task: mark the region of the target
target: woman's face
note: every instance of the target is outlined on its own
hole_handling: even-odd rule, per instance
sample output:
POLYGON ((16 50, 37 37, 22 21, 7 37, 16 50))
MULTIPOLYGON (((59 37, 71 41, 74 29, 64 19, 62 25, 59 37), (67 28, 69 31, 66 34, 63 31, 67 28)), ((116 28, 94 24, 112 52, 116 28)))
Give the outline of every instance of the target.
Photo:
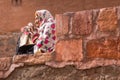
POLYGON ((36 27, 39 27, 41 24, 43 20, 41 17, 36 14, 35 15, 35 23, 36 27))
POLYGON ((35 26, 38 27, 39 27, 39 22, 40 24, 39 20, 35 19, 35 26))

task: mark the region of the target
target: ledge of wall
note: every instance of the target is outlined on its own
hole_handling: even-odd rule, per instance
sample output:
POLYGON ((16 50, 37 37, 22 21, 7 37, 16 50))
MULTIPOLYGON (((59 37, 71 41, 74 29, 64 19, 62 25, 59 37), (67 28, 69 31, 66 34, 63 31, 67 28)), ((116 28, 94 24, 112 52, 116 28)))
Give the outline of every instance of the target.
POLYGON ((45 65, 55 68, 63 68, 70 65, 75 66, 76 69, 83 70, 94 68, 102 66, 104 67, 105 66, 114 66, 112 65, 119 67, 120 67, 120 60, 108 59, 98 58, 90 60, 78 62, 71 62, 73 61, 69 62, 70 61, 66 62, 58 62, 53 60, 53 57, 51 53, 43 53, 45 54, 33 55, 17 55, 13 57, 8 57, 0 58, 0 79, 6 78, 11 74, 12 74, 13 71, 18 68, 22 68, 26 66, 28 66, 41 65, 39 64, 43 65, 41 64, 45 65))

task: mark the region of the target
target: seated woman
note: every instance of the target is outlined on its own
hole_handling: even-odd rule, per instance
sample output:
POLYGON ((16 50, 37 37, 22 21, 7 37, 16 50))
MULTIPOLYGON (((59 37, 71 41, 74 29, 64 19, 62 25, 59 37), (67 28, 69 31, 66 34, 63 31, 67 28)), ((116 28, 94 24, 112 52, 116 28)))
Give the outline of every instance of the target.
MULTIPOLYGON (((33 33, 32 34, 30 37, 32 37, 32 42, 34 43, 31 47, 23 45, 28 48, 23 48, 20 50, 22 51, 22 49, 23 49, 23 52, 25 51, 25 53, 29 52, 29 49, 31 53, 32 51, 34 54, 39 53, 51 52, 54 51, 55 41, 56 38, 55 33, 55 22, 52 15, 51 14, 48 10, 37 10, 35 13, 35 24, 36 28, 33 29, 33 32, 30 31, 29 34, 33 33)), ((19 54, 19 51, 18 52, 19 54)))
POLYGON ((39 10, 35 12, 35 23, 38 28, 38 30, 39 36, 35 42, 34 51, 34 53, 41 52, 43 53, 48 52, 52 52, 54 49, 56 36, 55 35, 55 22, 52 15, 51 14, 48 10, 39 10))

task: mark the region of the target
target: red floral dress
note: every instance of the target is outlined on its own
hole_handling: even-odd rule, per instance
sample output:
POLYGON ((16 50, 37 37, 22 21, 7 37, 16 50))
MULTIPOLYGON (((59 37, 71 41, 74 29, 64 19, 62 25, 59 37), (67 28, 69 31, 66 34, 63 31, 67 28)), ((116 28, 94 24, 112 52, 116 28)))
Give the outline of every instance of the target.
POLYGON ((54 49, 56 39, 55 32, 55 23, 53 17, 49 11, 47 10, 37 10, 35 13, 35 23, 38 28, 39 26, 38 31, 38 33, 39 35, 36 41, 35 40, 34 53, 35 53, 39 51, 39 50, 45 52, 52 52, 54 49))
POLYGON ((39 37, 38 38, 36 41, 37 50, 38 49, 40 49, 45 52, 50 52, 54 50, 55 42, 56 38, 55 33, 55 23, 54 22, 50 20, 50 21, 43 22, 45 23, 41 25, 42 26, 38 28, 39 37))

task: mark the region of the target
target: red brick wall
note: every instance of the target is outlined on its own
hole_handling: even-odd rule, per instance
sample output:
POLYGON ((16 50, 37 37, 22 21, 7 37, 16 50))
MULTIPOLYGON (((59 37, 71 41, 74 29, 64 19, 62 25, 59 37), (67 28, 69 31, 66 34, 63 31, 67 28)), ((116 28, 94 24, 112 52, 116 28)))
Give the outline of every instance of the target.
POLYGON ((80 11, 73 13, 57 14, 56 17, 56 29, 58 41, 56 45, 56 61, 79 61, 89 59, 99 58, 112 59, 120 59, 120 7, 109 7, 111 8, 106 8, 90 10, 80 11))
POLYGON ((34 14, 35 10, 42 9, 47 9, 51 11, 53 15, 60 13, 62 13, 72 11, 78 11, 88 9, 98 8, 112 6, 118 6, 120 4, 120 0, 74 0, 76 1, 70 0, 61 0, 63 1, 59 0, 23 0, 23 2, 21 6, 15 6, 11 4, 11 0, 0 0, 0 20, 1 18, 0 23, 0 34, 2 33, 9 32, 13 32, 20 31, 20 28, 24 26, 29 22, 34 22, 34 14))

